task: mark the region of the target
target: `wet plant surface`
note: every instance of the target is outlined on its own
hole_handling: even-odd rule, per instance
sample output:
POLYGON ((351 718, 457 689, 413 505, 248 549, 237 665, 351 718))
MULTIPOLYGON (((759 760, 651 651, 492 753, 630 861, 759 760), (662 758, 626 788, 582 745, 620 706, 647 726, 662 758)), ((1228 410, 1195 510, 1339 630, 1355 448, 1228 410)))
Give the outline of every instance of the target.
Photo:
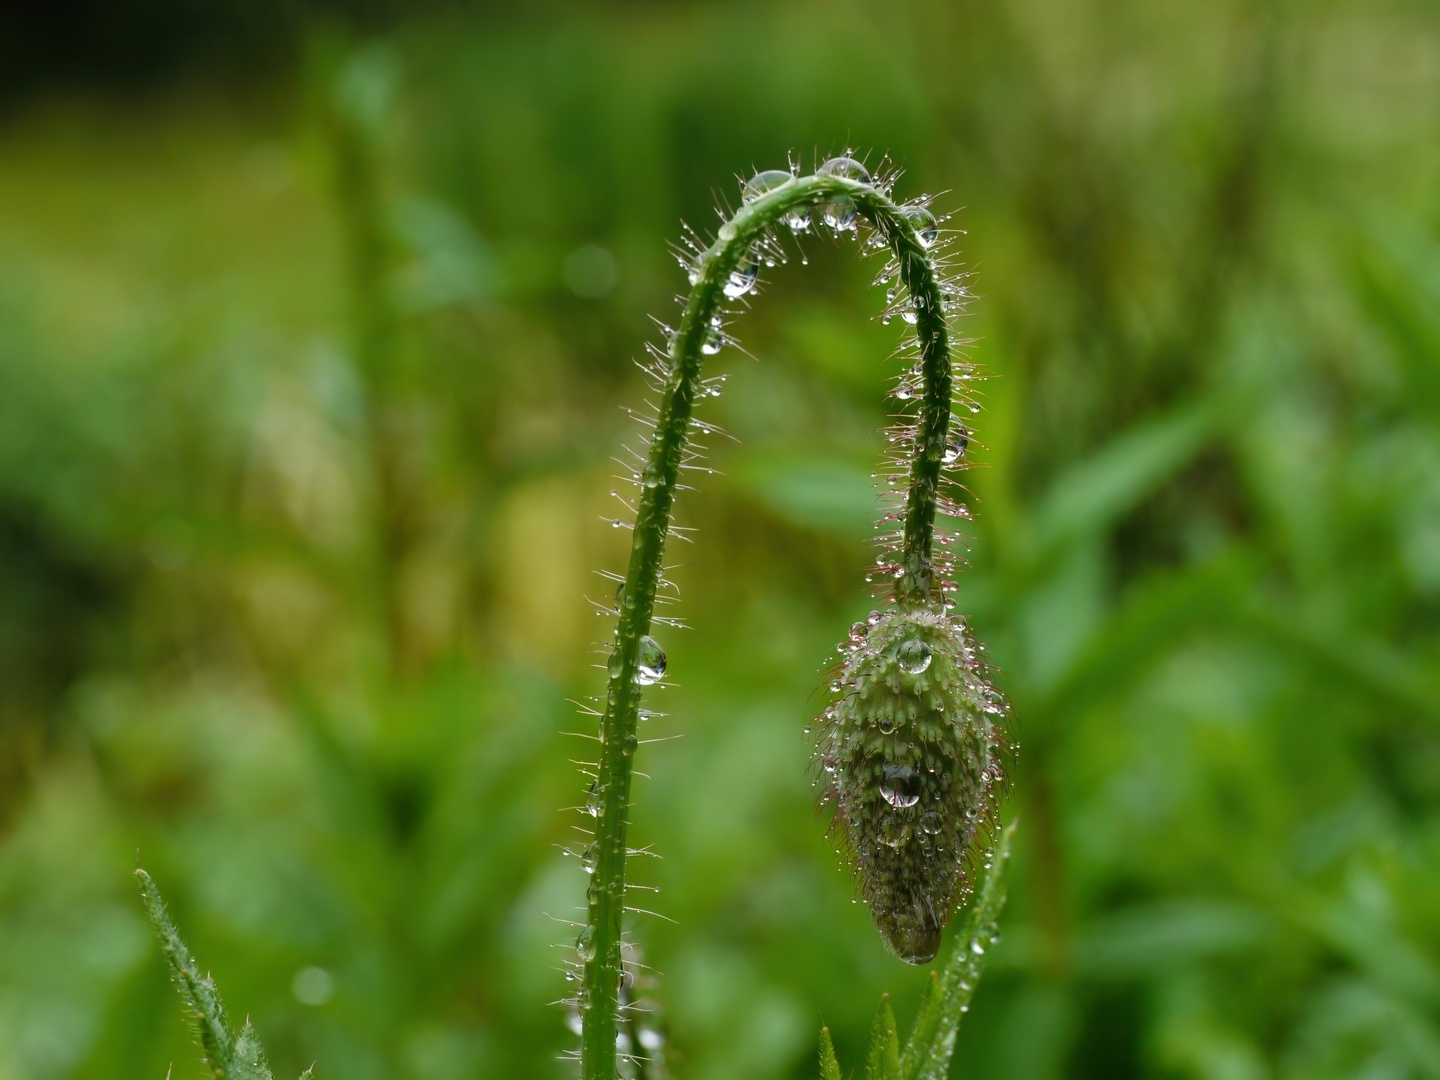
POLYGON ((631 993, 662 1008, 618 1032, 686 1078, 815 1077, 822 1024, 843 1074, 900 1065, 932 972, 949 970, 986 875, 972 856, 936 960, 916 968, 896 958, 837 847, 846 822, 901 842, 869 855, 878 880, 931 845, 959 850, 965 831, 924 832, 935 783, 952 798, 998 763, 1016 831, 1002 931, 956 1037, 954 1074, 972 1078, 1429 1076, 1437 1034, 1437 570, 1436 23, 1426 6, 1037 3, 583 8, 367 13, 344 41, 282 2, 261 57, 232 5, 123 5, 54 48, 7 22, 0 143, 0 1075, 33 1080, 201 1075, 203 1068, 132 884, 137 848, 201 969, 221 988, 237 1040, 248 1017, 276 1077, 572 1076, 566 964, 584 944, 588 785, 598 724, 571 705, 605 693, 611 640, 618 581, 627 563, 651 391, 635 365, 690 285, 665 248, 684 220, 708 241, 735 211, 833 157, 904 168, 889 191, 975 294, 953 330, 975 372, 938 455, 971 519, 938 512, 932 555, 954 558, 956 633, 986 645, 983 680, 1009 699, 1003 746, 935 763, 918 751, 931 706, 984 730, 983 693, 930 638, 886 619, 903 555, 873 546, 875 519, 904 505, 909 475, 880 431, 917 412, 925 388, 887 357, 919 327, 873 283, 887 255, 831 240, 844 198, 795 207, 774 224, 789 261, 738 260, 725 276, 695 404, 710 473, 683 473, 647 647, 636 649, 637 728, 625 874, 639 962, 631 993), (848 699, 865 738, 843 740, 825 711, 848 699), (825 754, 861 783, 832 794, 825 754), (864 696, 827 690, 864 676, 864 696))

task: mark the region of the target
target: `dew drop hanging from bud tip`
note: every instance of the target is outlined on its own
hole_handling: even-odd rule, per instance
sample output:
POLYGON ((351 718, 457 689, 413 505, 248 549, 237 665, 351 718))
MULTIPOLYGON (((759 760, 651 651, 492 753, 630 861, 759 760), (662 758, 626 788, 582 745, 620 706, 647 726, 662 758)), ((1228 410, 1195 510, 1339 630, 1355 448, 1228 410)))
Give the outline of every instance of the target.
POLYGON ((637 682, 642 685, 656 684, 664 675, 667 667, 666 653, 655 639, 647 635, 641 638, 637 660, 637 682))

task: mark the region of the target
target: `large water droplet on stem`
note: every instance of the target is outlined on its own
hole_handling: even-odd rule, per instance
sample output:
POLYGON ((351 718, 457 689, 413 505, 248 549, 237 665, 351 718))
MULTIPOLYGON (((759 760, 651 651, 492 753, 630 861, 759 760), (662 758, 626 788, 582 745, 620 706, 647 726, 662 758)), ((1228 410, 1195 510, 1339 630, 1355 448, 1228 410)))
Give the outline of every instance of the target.
POLYGON ((962 458, 968 448, 969 434, 966 428, 962 425, 958 425, 957 431, 954 437, 947 443, 943 458, 944 465, 954 465, 962 458))
POLYGON ((918 207, 910 207, 902 211, 923 246, 930 247, 938 237, 938 225, 934 216, 928 210, 918 207))
POLYGON ((749 293, 755 287, 758 277, 758 262, 752 253, 748 253, 742 259, 736 269, 732 271, 722 287, 723 294, 729 299, 737 299, 749 293))
POLYGON ((747 203, 752 201, 769 191, 791 181, 795 177, 787 170, 765 170, 758 173, 749 181, 745 184, 742 190, 742 200, 747 203))
POLYGON ((588 963, 594 959, 597 951, 596 942, 596 926, 588 925, 581 930, 576 942, 576 949, 582 961, 588 963))
MULTIPOLYGON (((856 209, 853 199, 847 196, 837 196, 821 205, 821 215, 829 227, 838 231, 847 231, 855 227, 856 209)), ((848 156, 829 159, 817 169, 817 175, 841 177, 866 184, 870 183, 870 175, 863 165, 848 156)))
POLYGON ((641 638, 637 660, 637 682, 643 685, 650 685, 660 680, 666 672, 667 660, 664 650, 654 638, 647 635, 641 638))

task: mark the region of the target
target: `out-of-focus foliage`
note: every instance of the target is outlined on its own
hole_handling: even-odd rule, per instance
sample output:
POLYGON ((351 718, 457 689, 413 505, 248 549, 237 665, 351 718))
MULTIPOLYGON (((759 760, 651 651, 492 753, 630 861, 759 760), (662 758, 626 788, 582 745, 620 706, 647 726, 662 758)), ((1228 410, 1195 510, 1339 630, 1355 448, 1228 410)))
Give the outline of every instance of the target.
MULTIPOLYGON (((297 70, 221 94, 198 76, 137 96, 44 94, 10 110, 0 133, 0 1078, 47 1080, 200 1074, 130 878, 137 847, 237 1017, 250 1015, 278 1074, 363 1079, 564 1075, 561 954, 585 886, 570 843, 586 727, 567 700, 595 692, 593 596, 624 559, 608 456, 639 434, 616 406, 641 400, 634 358, 682 281, 665 248, 683 218, 704 229, 748 170, 851 145, 903 163, 902 195, 937 189, 976 272, 972 354, 993 373, 977 423, 973 553, 962 596, 1015 704, 1019 836, 1004 937, 962 1030, 955 1074, 969 1078, 1393 1078, 1440 1076, 1440 13, 1406 2, 906 2, 545 6, 504 14, 432 14, 355 45, 317 33, 297 70)), ((686 631, 664 635, 676 682, 641 754, 634 839, 663 857, 636 864, 664 916, 637 924, 668 1017, 673 1071, 688 1078, 813 1076, 822 1017, 844 1062, 860 1062, 880 992, 908 1031, 926 977, 887 956, 812 814, 804 727, 826 652, 871 602, 862 586, 890 347, 866 265, 813 241, 736 328, 751 353, 717 357, 730 383, 702 415, 735 434, 680 511, 696 542, 674 547, 686 631)))

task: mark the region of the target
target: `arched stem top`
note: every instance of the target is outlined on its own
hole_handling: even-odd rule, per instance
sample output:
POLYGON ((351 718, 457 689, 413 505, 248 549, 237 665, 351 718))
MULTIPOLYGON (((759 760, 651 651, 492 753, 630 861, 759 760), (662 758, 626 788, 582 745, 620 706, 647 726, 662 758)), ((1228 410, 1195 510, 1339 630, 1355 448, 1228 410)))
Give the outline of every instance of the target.
POLYGON ((749 199, 721 226, 713 243, 693 259, 690 290, 679 326, 668 341, 668 364, 655 427, 642 477, 630 561, 620 601, 601 728, 601 754, 590 808, 597 818, 594 842, 583 860, 591 874, 587 922, 578 945, 584 966, 579 1005, 583 1020, 581 1057, 584 1080, 614 1080, 623 997, 622 929, 628 808, 640 702, 640 653, 650 629, 678 477, 685 456, 694 402, 700 391, 703 358, 717 340, 719 316, 730 284, 752 273, 757 251, 788 215, 840 204, 867 220, 895 256, 899 281, 910 296, 921 380, 919 408, 909 459, 894 595, 900 607, 939 605, 940 585, 932 556, 939 487, 950 433, 952 377, 946 295, 932 250, 933 219, 916 207, 897 204, 878 186, 851 177, 824 172, 780 182, 749 199))

